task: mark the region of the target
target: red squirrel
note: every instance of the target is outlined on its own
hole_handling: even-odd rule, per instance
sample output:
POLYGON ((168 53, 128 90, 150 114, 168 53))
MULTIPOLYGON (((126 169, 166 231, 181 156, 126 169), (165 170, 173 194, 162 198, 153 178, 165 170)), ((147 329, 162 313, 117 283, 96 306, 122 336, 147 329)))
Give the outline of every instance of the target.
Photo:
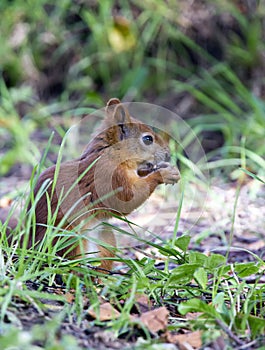
MULTIPOLYGON (((61 163, 58 174, 55 165, 48 168, 41 173, 37 181, 34 193, 35 199, 42 186, 47 185, 46 189, 35 205, 36 226, 30 235, 28 245, 29 247, 41 241, 46 234, 49 211, 55 218, 53 225, 64 229, 83 234, 86 230, 89 237, 89 229, 95 224, 95 220, 104 220, 112 216, 112 213, 127 215, 146 201, 159 184, 176 184, 180 178, 179 169, 169 163, 170 159, 170 154, 168 146, 164 140, 147 125, 130 116, 128 109, 117 98, 113 98, 108 101, 105 111, 105 116, 97 133, 88 144, 80 158, 61 163), (87 222, 82 226, 83 221, 87 222)), ((109 271, 112 267, 112 261, 104 258, 110 258, 115 256, 109 247, 116 247, 115 236, 109 228, 101 230, 98 239, 103 244, 97 243, 98 254, 101 259, 101 268, 109 271)), ((70 249, 68 247, 58 251, 58 254, 69 258, 85 254, 91 251, 88 238, 84 235, 82 239, 70 249)))

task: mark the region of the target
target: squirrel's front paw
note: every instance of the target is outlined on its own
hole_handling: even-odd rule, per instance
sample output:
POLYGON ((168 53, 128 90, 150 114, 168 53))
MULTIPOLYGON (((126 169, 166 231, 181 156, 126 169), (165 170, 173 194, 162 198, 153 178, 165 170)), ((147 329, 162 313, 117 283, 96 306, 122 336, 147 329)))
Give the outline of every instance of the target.
POLYGON ((180 174, 178 169, 174 166, 169 163, 165 162, 162 162, 157 164, 156 170, 159 171, 163 181, 163 183, 168 184, 173 184, 177 183, 180 179, 180 174))

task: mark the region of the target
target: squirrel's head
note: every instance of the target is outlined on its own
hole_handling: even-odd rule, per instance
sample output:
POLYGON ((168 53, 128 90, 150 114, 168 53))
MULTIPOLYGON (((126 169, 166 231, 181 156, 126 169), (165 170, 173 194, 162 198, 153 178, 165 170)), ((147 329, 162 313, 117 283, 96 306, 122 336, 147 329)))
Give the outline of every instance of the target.
POLYGON ((167 144, 158 133, 154 131, 151 127, 130 116, 128 109, 117 98, 113 98, 108 101, 106 108, 106 116, 103 125, 105 140, 113 149, 113 155, 121 157, 123 159, 132 164, 133 168, 137 162, 137 167, 140 165, 147 165, 147 168, 156 165, 161 162, 169 162, 170 158, 170 152, 167 144))

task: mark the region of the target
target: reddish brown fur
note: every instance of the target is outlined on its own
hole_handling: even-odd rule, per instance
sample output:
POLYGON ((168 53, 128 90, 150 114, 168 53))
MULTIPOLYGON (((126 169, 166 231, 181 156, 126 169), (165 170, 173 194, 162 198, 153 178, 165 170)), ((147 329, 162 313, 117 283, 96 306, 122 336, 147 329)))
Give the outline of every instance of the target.
MULTIPOLYGON (((95 161, 98 160, 78 183, 71 194, 67 198, 67 203, 60 206, 55 222, 55 226, 59 225, 66 212, 74 203, 75 193, 79 193, 79 198, 91 193, 80 204, 64 227, 72 230, 81 220, 71 221, 78 214, 78 210, 86 208, 82 220, 94 214, 100 219, 110 217, 112 212, 118 212, 125 215, 130 213, 145 201, 160 183, 174 183, 178 181, 179 177, 177 169, 168 163, 169 151, 163 140, 146 125, 130 117, 127 110, 120 105, 118 99, 111 99, 107 105, 106 116, 99 132, 91 141, 80 158, 61 164, 56 189, 52 195, 51 191, 52 186, 48 186, 47 193, 51 203, 52 214, 56 211, 58 204, 58 198, 61 187, 69 188, 77 178, 81 174, 95 161), (147 176, 141 177, 136 174, 139 164, 152 161, 157 164, 164 161, 163 168, 150 172, 147 176), (153 135, 155 142, 153 154, 150 147, 136 144, 143 133, 147 133, 153 135), (109 180, 112 185, 113 190, 123 189, 115 195, 102 202, 100 199, 109 192, 106 180, 108 173, 113 167, 112 179, 109 180), (106 203, 109 208, 105 211, 106 203)), ((46 225, 48 211, 46 194, 43 194, 36 206, 36 236, 34 241, 30 240, 29 245, 41 241, 45 234, 47 228, 41 224, 46 225)), ((48 179, 53 180, 55 171, 55 165, 44 171, 39 178, 34 192, 35 197, 42 185, 48 179)), ((111 232, 104 232, 102 236, 104 241, 111 245, 115 246, 115 238, 111 232)), ((101 257, 109 257, 114 255, 107 248, 99 247, 101 257)), ((110 269, 112 264, 109 260, 103 260, 102 267, 110 269)), ((68 255, 73 256, 80 253, 80 249, 76 248, 68 255)), ((62 250, 58 254, 64 254, 66 250, 62 250)))

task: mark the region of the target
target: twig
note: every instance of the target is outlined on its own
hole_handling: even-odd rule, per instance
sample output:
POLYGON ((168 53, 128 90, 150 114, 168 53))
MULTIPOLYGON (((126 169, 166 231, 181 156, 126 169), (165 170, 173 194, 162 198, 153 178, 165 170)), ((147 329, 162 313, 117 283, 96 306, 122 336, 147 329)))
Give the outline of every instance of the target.
POLYGON ((243 346, 245 343, 241 340, 231 331, 229 327, 224 324, 220 319, 216 319, 216 323, 221 327, 223 331, 225 331, 227 335, 239 345, 243 346))
POLYGON ((236 350, 242 350, 250 348, 252 348, 250 347, 254 345, 257 344, 257 340, 254 340, 241 346, 236 350))

